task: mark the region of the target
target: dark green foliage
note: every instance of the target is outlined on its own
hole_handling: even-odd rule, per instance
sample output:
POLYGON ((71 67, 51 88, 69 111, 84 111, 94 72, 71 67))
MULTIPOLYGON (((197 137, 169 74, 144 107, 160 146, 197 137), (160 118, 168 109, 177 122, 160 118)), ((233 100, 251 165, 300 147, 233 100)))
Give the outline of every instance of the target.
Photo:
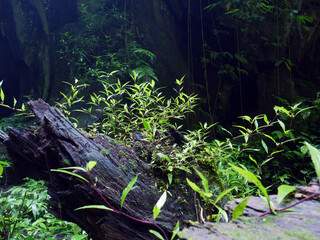
POLYGON ((86 239, 87 235, 81 233, 81 229, 74 224, 62 221, 57 219, 51 214, 47 212, 47 204, 44 202, 49 199, 44 184, 44 181, 37 181, 27 178, 26 183, 21 186, 16 186, 6 190, 2 190, 0 193, 0 239, 10 240, 17 239, 17 240, 52 239, 52 240, 61 238, 66 239, 86 239))
POLYGON ((60 52, 62 58, 66 60, 72 67, 75 73, 75 77, 79 78, 83 82, 92 84, 100 74, 100 71, 111 72, 117 70, 119 76, 123 79, 128 78, 129 74, 134 70, 140 75, 141 79, 157 79, 152 67, 152 64, 155 59, 155 55, 149 51, 143 48, 137 43, 133 23, 133 16, 126 11, 123 6, 117 4, 113 4, 112 1, 104 0, 102 1, 87 1, 81 5, 81 32, 75 29, 65 32, 60 42, 61 46, 60 52))
POLYGON ((6 128, 6 127, 10 126, 21 130, 27 127, 27 121, 29 120, 21 116, 13 116, 9 117, 0 119, 0 130, 1 130, 7 133, 8 132, 6 128))

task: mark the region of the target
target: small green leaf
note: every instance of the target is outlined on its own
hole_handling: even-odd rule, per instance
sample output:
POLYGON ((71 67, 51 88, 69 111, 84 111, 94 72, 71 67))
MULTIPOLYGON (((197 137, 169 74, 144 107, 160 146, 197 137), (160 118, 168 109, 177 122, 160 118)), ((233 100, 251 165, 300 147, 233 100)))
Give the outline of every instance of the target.
POLYGON ((2 161, 0 161, 0 164, 3 165, 10 166, 10 163, 2 161))
POLYGON ((286 129, 286 128, 284 123, 280 120, 279 119, 277 120, 279 124, 283 130, 284 133, 286 129))
POLYGON ((278 60, 275 64, 275 68, 276 67, 280 66, 283 62, 282 60, 278 60))
POLYGON ((153 212, 153 219, 155 220, 158 215, 161 211, 161 209, 165 203, 167 198, 167 193, 165 190, 164 193, 163 193, 154 207, 153 212))
POLYGON ((167 155, 160 152, 156 154, 160 157, 160 158, 165 159, 170 163, 171 163, 171 161, 169 157, 167 155))
POLYGON ((260 190, 266 198, 270 209, 271 209, 271 204, 269 196, 266 189, 262 184, 258 178, 257 179, 256 175, 251 172, 235 166, 231 164, 229 164, 232 168, 236 170, 239 174, 247 180, 255 184, 260 190))
POLYGON ((122 193, 121 200, 121 208, 122 208, 124 201, 127 195, 132 188, 135 183, 136 182, 138 177, 140 174, 140 173, 136 175, 135 178, 133 178, 127 186, 122 193))
POLYGON ((231 3, 232 2, 227 2, 226 5, 226 10, 229 11, 230 11, 231 3))
MULTIPOLYGON (((85 168, 81 167, 65 167, 63 168, 59 168, 59 170, 79 170, 84 172, 88 172, 87 171, 85 168)), ((64 160, 69 161, 67 159, 64 160)))
POLYGON ((75 173, 71 172, 61 169, 53 169, 50 171, 57 172, 68 174, 76 177, 87 182, 89 182, 89 181, 80 175, 75 173))
POLYGON ((15 99, 13 96, 13 107, 14 109, 17 103, 16 97, 15 99))
POLYGON ((66 99, 68 99, 68 97, 62 92, 59 93, 66 99))
POLYGON ((308 151, 308 147, 305 145, 304 145, 300 147, 300 150, 303 155, 305 155, 308 151))
POLYGON ((158 238, 161 240, 165 240, 163 236, 158 232, 154 230, 149 230, 149 232, 153 234, 158 238))
POLYGON ((172 173, 168 173, 167 177, 168 175, 168 178, 169 184, 173 184, 172 183, 173 176, 172 173))
POLYGON ((70 240, 78 240, 87 239, 87 235, 82 235, 76 234, 78 235, 73 235, 70 240))
POLYGON ((265 140, 261 139, 261 143, 266 153, 268 154, 268 147, 264 141, 265 140))
POLYGON ((190 174, 192 174, 191 170, 184 166, 175 166, 175 168, 182 170, 190 174))
POLYGON ((147 131, 151 131, 152 129, 149 122, 148 122, 144 119, 142 119, 142 122, 144 126, 147 131))
POLYGON ((234 9, 232 10, 225 13, 226 14, 233 14, 239 11, 241 9, 234 9))
POLYGON ((256 160, 249 154, 249 159, 255 163, 257 165, 258 165, 256 160))
POLYGON ((203 194, 200 188, 194 183, 187 178, 186 177, 187 182, 194 191, 200 194, 203 194))
POLYGON ((4 170, 3 166, 0 164, 0 177, 3 173, 3 169, 4 170))
POLYGON ((86 169, 87 171, 91 171, 91 169, 95 166, 97 162, 95 161, 89 161, 87 164, 86 169))
POLYGON ((176 235, 179 230, 180 222, 178 221, 174 229, 173 234, 171 238, 171 240, 175 240, 174 239, 176 235))
POLYGON ((242 215, 245 208, 247 204, 250 197, 249 195, 248 197, 247 197, 240 203, 234 208, 232 215, 232 220, 236 220, 240 215, 242 215))
POLYGON ((277 201, 279 205, 287 195, 296 190, 297 189, 293 186, 287 185, 282 185, 278 187, 277 201))
POLYGON ((218 210, 219 214, 222 215, 226 223, 227 221, 228 223, 228 215, 226 211, 222 208, 216 205, 215 206, 218 210))
POLYGON ((103 205, 88 205, 86 206, 80 207, 75 209, 75 211, 79 210, 88 209, 98 209, 112 211, 114 210, 110 208, 103 205))
POLYGON ((5 96, 3 91, 1 87, 0 90, 0 98, 1 102, 4 102, 5 96))
POLYGON ((161 211, 157 206, 156 204, 153 209, 153 219, 155 220, 158 215, 159 215, 161 211))
POLYGON ((230 192, 234 190, 236 188, 234 187, 232 188, 230 188, 226 190, 219 194, 219 195, 216 199, 214 203, 215 204, 216 204, 226 195, 230 192))
POLYGON ((198 175, 201 179, 202 180, 202 184, 205 190, 205 192, 210 192, 209 188, 208 179, 199 171, 195 168, 194 169, 198 175))
POLYGON ((320 151, 308 143, 306 142, 304 142, 306 146, 307 146, 311 156, 311 158, 313 162, 318 179, 320 179, 320 151))

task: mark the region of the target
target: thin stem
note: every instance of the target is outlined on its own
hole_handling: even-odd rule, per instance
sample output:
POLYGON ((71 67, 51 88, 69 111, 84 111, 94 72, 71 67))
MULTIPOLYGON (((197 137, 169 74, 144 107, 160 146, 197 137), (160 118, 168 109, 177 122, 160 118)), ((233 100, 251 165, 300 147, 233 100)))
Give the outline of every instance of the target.
MULTIPOLYGON (((320 195, 320 193, 315 193, 311 195, 291 205, 281 209, 277 210, 274 211, 278 212, 284 211, 297 205, 301 203, 317 196, 320 195)), ((261 217, 262 217, 269 214, 273 212, 273 211, 269 211, 265 213, 264 213, 258 216, 261 217)))

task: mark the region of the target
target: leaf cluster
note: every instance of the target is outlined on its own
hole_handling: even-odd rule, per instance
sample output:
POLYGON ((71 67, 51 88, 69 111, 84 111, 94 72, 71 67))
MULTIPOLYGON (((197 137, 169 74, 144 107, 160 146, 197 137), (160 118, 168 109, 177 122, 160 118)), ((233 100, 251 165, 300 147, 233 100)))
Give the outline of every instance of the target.
POLYGON ((62 237, 70 239, 84 239, 88 236, 82 233, 81 229, 75 224, 56 219, 53 215, 47 212, 47 204, 44 202, 49 199, 46 189, 44 185, 44 181, 36 181, 32 179, 26 178, 26 182, 20 186, 15 186, 5 191, 3 189, 0 193, 0 213, 1 217, 0 224, 0 239, 26 239, 30 240, 37 239, 56 239, 62 237))

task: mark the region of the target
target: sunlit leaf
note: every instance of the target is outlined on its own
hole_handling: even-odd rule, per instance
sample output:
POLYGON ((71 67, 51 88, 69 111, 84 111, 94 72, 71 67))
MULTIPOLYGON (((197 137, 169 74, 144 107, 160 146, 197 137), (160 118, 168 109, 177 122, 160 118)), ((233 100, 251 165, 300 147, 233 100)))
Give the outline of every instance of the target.
POLYGON ((220 215, 221 214, 222 215, 226 223, 227 221, 228 223, 228 215, 226 211, 222 208, 216 205, 215 206, 218 210, 220 215))
POLYGON ((248 197, 247 197, 240 203, 234 208, 232 215, 232 220, 236 220, 238 217, 242 215, 244 210, 247 205, 248 201, 250 197, 249 195, 248 197))
POLYGON ((165 203, 167 198, 167 193, 165 190, 164 192, 161 196, 156 204, 153 209, 153 219, 155 220, 160 212, 161 212, 161 209, 165 203))
POLYGON ((256 175, 251 172, 238 167, 231 164, 229 164, 232 168, 236 170, 239 174, 247 180, 251 182, 257 186, 266 198, 270 209, 271 206, 270 199, 266 189, 262 184, 258 178, 257 179, 256 175))
POLYGON ((0 89, 0 98, 1 102, 3 102, 5 98, 4 92, 3 91, 1 87, 0 89))
POLYGON ((78 235, 73 235, 70 240, 78 240, 87 239, 87 235, 82 235, 76 234, 78 235))
POLYGON ((140 174, 140 173, 136 175, 135 178, 132 179, 122 193, 121 200, 121 206, 122 208, 125 199, 127 195, 132 188, 135 183, 136 183, 137 179, 140 174))
POLYGON ((14 109, 17 103, 16 97, 15 99, 13 96, 13 105, 14 109))
POLYGON ((91 169, 98 163, 95 161, 89 161, 87 164, 86 169, 87 171, 91 171, 91 169))
POLYGON ((89 205, 81 207, 75 209, 75 211, 79 210, 88 209, 99 209, 103 210, 112 211, 114 210, 110 208, 103 205, 89 205))
POLYGON ((280 120, 279 119, 277 120, 279 124, 285 133, 286 128, 284 123, 280 120))
POLYGON ((234 190, 236 188, 234 187, 232 188, 228 188, 230 189, 225 190, 221 193, 219 195, 216 199, 214 203, 216 204, 226 195, 230 192, 234 190))
POLYGON ((292 192, 296 190, 297 189, 293 186, 287 185, 282 185, 278 187, 277 201, 279 205, 285 197, 292 192))
POLYGON ((74 167, 69 167, 59 168, 59 170, 79 170, 84 172, 88 172, 87 171, 85 168, 81 167, 78 167, 76 166, 74 167))
POLYGON ((160 152, 156 154, 162 159, 166 159, 170 164, 171 162, 171 161, 169 157, 167 155, 160 152))
POLYGON ((306 146, 307 146, 311 156, 311 158, 313 162, 318 179, 320 180, 320 151, 308 143, 306 142, 304 142, 306 146))
POLYGON ((249 153, 249 159, 255 163, 257 166, 257 162, 249 153))
POLYGON ((202 184, 205 190, 205 192, 209 192, 210 191, 209 188, 208 179, 199 171, 195 168, 194 169, 198 175, 201 179, 202 180, 202 184))
POLYGON ((150 233, 154 234, 157 238, 161 240, 165 240, 165 238, 158 232, 154 230, 149 230, 150 233))
POLYGON ((75 173, 71 172, 61 169, 53 169, 50 171, 57 172, 68 174, 76 177, 87 182, 89 182, 89 181, 80 175, 75 173))
POLYGON ((173 184, 172 183, 173 176, 172 173, 168 173, 168 180, 169 184, 173 184))
POLYGON ((175 168, 182 170, 190 174, 192 174, 191 170, 184 166, 175 166, 175 168))
POLYGON ((144 119, 142 119, 142 122, 144 126, 147 131, 151 131, 152 129, 149 122, 148 122, 144 119))
POLYGON ((176 235, 179 230, 180 222, 178 221, 174 229, 173 234, 171 238, 171 240, 173 240, 174 239, 176 235))
POLYGON ((261 143, 266 153, 268 154, 268 147, 264 141, 265 140, 261 139, 261 143))

